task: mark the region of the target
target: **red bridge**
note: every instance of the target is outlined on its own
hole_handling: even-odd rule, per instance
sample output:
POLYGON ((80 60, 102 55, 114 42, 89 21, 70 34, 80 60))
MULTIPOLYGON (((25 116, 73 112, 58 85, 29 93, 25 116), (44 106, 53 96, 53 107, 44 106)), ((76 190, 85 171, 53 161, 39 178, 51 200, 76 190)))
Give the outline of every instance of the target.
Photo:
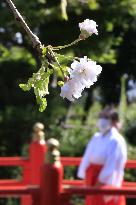
MULTIPOLYGON (((17 166, 22 167, 23 171, 22 172, 22 177, 20 180, 16 179, 10 179, 0 180, 0 197, 20 197, 21 205, 66 205, 70 204, 70 198, 73 194, 76 195, 80 195, 84 196, 92 194, 126 195, 126 197, 131 197, 136 198, 136 182, 124 182, 123 186, 119 189, 114 187, 104 186, 101 188, 97 188, 89 187, 85 186, 83 180, 69 180, 63 179, 63 171, 63 167, 67 166, 78 166, 80 162, 81 158, 75 157, 61 157, 61 163, 57 159, 54 163, 43 163, 46 155, 47 149, 46 145, 41 143, 37 141, 31 143, 29 150, 29 158, 27 159, 20 157, 0 157, 0 166, 17 166)), ((126 167, 128 169, 136 169, 136 160, 128 160, 126 167)))

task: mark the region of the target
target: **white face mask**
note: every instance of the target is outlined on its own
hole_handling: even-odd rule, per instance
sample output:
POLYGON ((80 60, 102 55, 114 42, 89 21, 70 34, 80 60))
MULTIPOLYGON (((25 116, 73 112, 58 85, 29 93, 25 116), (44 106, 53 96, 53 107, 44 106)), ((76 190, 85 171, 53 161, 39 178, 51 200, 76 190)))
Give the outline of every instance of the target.
POLYGON ((111 120, 104 118, 100 118, 98 121, 97 125, 101 133, 104 134, 111 128, 111 120))

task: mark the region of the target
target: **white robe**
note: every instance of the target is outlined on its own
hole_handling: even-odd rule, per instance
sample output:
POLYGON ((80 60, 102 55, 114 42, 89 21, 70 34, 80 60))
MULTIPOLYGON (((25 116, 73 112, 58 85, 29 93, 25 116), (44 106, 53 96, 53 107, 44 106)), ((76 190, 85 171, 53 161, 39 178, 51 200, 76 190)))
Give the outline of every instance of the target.
POLYGON ((127 149, 125 141, 121 135, 119 133, 116 128, 112 128, 107 134, 103 136, 101 133, 97 133, 92 137, 87 146, 85 152, 78 170, 78 177, 84 179, 87 167, 92 164, 98 164, 103 165, 103 167, 99 175, 98 180, 98 181, 107 185, 112 185, 117 187, 121 186, 124 174, 124 168, 127 158, 127 149))

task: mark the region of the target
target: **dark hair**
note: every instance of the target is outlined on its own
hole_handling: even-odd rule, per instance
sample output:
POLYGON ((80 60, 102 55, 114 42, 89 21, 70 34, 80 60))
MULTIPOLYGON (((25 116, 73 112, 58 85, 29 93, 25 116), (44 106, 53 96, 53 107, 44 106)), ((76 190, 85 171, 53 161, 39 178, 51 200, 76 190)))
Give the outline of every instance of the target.
POLYGON ((99 118, 102 118, 111 119, 112 122, 118 122, 119 121, 119 117, 118 113, 114 110, 108 109, 107 109, 103 110, 103 111, 99 113, 99 118))
POLYGON ((118 122, 119 120, 119 116, 117 112, 116 111, 112 111, 108 114, 110 115, 110 119, 114 122, 118 122))

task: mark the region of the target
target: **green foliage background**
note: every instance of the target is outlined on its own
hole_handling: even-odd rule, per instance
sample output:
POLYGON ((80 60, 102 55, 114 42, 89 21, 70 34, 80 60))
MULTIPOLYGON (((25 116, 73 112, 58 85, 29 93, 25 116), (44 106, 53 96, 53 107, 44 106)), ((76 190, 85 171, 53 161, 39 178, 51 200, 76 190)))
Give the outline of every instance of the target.
MULTIPOLYGON (((126 72, 128 75, 126 82, 131 78, 136 78, 136 60, 135 56, 136 50, 136 0, 67 0, 67 8, 68 22, 65 9, 59 0, 28 0, 14 0, 14 2, 23 15, 30 28, 34 31, 45 45, 54 45, 54 46, 66 44, 77 38, 79 34, 78 23, 87 18, 95 20, 99 26, 98 28, 99 32, 99 36, 93 36, 87 40, 82 42, 76 46, 71 47, 64 50, 64 55, 75 55, 81 57, 86 55, 102 65, 103 71, 95 85, 85 91, 82 98, 73 104, 60 98, 60 89, 56 84, 55 77, 51 79, 51 83, 49 88, 50 94, 47 98, 48 102, 48 106, 45 112, 39 113, 33 93, 25 93, 17 86, 21 83, 26 83, 28 77, 31 77, 32 73, 37 71, 40 64, 39 59, 25 33, 15 20, 4 0, 0 0, 0 5, 0 143, 0 156, 17 156, 22 154, 24 149, 31 142, 31 127, 35 122, 40 121, 44 123, 46 128, 46 139, 53 137, 57 138, 61 143, 61 151, 62 155, 71 156, 81 156, 88 141, 92 135, 96 130, 96 122, 98 113, 104 105, 115 105, 117 109, 120 101, 121 85, 121 78, 126 72), (21 32, 22 36, 22 43, 19 43, 15 37, 16 32, 21 32)), ((136 145, 136 104, 127 104, 123 115, 124 121, 123 133, 128 143, 129 158, 136 158, 136 153, 135 149, 136 145)), ((8 177, 13 177, 19 174, 17 169, 5 170, 1 167, 0 172, 1 178, 8 177)), ((135 172, 126 171, 126 179, 135 181, 135 172)), ((75 176, 76 170, 72 168, 72 170, 66 170, 66 178, 75 176)), ((0 204, 6 204, 10 205, 18 203, 11 200, 6 202, 1 200, 0 204)), ((127 204, 132 205, 134 202, 130 200, 127 204)), ((74 203, 79 204, 79 202, 74 203)))

